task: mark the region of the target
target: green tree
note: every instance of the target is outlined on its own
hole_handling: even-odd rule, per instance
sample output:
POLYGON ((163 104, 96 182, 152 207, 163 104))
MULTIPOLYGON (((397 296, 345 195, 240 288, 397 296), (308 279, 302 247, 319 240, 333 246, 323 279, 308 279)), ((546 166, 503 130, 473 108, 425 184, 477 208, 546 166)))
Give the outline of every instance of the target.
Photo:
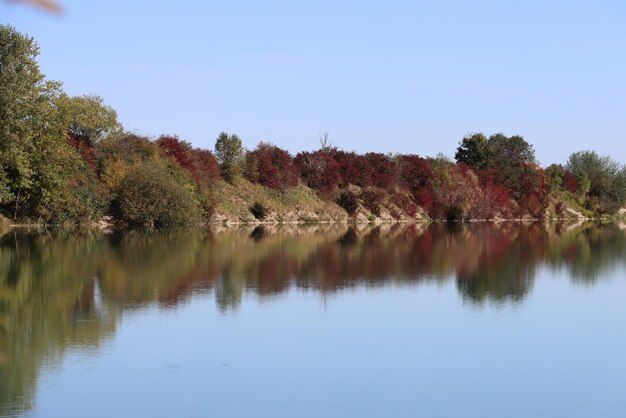
POLYGON ((463 138, 459 145, 455 154, 455 158, 457 162, 461 162, 473 167, 480 169, 484 169, 488 167, 489 163, 489 150, 486 136, 482 133, 475 133, 463 138))
POLYGON ((66 137, 67 129, 63 115, 59 108, 61 93, 60 83, 45 80, 36 60, 39 49, 33 38, 18 32, 11 26, 0 24, 0 211, 14 218, 35 218, 45 222, 54 222, 68 220, 75 214, 84 212, 71 206, 81 202, 80 195, 83 186, 76 181, 85 166, 76 151, 67 144, 66 137))
POLYGON ((489 160, 492 167, 502 167, 513 164, 535 164, 536 160, 533 146, 525 140, 522 136, 516 135, 508 137, 500 132, 489 137, 487 141, 488 152, 490 156, 489 160))
POLYGON ((241 140, 236 134, 229 135, 225 132, 221 132, 216 140, 215 149, 215 155, 220 165, 222 175, 226 181, 232 182, 236 176, 240 174, 244 155, 244 152, 241 140))
POLYGON ((608 213, 615 212, 623 206, 626 201, 626 167, 611 158, 607 156, 599 156, 596 152, 590 151, 582 151, 571 154, 567 162, 567 169, 571 171, 580 179, 585 181, 579 181, 586 190, 581 190, 587 193, 590 208, 601 213, 608 213))
POLYGON ((122 131, 117 119, 117 114, 115 110, 103 103, 103 99, 97 95, 74 96, 70 96, 62 94, 59 101, 59 107, 62 112, 66 120, 68 134, 75 137, 87 140, 94 145, 103 138, 111 134, 122 131))
POLYGON ((522 137, 517 135, 509 137, 501 133, 497 133, 488 137, 487 144, 489 155, 489 162, 488 167, 493 172, 496 182, 503 184, 512 190, 515 198, 519 201, 528 190, 525 190, 526 185, 524 180, 527 179, 528 175, 533 173, 528 167, 532 168, 536 165, 536 161, 533 146, 522 137))

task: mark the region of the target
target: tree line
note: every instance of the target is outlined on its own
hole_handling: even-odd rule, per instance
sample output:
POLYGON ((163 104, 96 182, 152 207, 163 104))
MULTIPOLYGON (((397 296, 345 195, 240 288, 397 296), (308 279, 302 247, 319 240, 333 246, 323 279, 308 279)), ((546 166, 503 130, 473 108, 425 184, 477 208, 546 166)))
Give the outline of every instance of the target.
POLYGON ((125 131, 117 119, 117 113, 98 96, 68 96, 58 82, 46 80, 37 63, 38 46, 34 39, 3 24, 0 28, 0 214, 15 220, 30 220, 48 224, 89 222, 110 215, 130 225, 168 226, 209 222, 220 196, 213 191, 217 182, 247 181, 280 191, 302 183, 316 191, 321 199, 335 202, 353 216, 362 207, 377 217, 384 208, 394 207, 392 216, 414 216, 421 206, 433 219, 486 219, 528 216, 541 219, 551 204, 558 215, 568 205, 590 216, 610 214, 619 210, 626 202, 626 170, 622 164, 592 151, 583 151, 572 154, 565 165, 553 164, 544 169, 537 164, 533 147, 521 136, 471 134, 461 139, 453 161, 444 156, 424 157, 414 154, 359 153, 337 149, 325 135, 318 150, 300 152, 294 156, 286 150, 267 142, 261 142, 252 150, 246 150, 237 134, 219 133, 213 151, 197 148, 176 136, 166 135, 153 139, 125 131))

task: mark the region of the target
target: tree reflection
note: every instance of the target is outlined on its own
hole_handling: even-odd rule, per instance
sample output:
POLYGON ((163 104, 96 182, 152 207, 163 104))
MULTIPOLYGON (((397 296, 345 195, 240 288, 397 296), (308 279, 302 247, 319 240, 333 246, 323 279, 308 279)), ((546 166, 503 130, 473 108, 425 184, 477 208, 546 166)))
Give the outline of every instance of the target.
POLYGON ((494 303, 521 303, 531 290, 539 267, 566 272, 574 283, 593 284, 616 269, 626 267, 626 233, 615 225, 527 225, 505 223, 500 225, 482 224, 433 225, 427 229, 416 225, 275 227, 239 228, 212 233, 205 231, 132 232, 109 235, 90 233, 83 235, 11 233, 0 238, 0 415, 10 415, 30 408, 40 370, 44 367, 53 367, 70 347, 97 350, 108 336, 113 335, 120 314, 155 304, 164 309, 174 308, 194 294, 212 294, 221 312, 237 310, 246 293, 269 300, 294 288, 330 293, 352 288, 377 288, 393 285, 414 286, 424 282, 442 283, 453 281, 463 299, 475 304, 494 303))

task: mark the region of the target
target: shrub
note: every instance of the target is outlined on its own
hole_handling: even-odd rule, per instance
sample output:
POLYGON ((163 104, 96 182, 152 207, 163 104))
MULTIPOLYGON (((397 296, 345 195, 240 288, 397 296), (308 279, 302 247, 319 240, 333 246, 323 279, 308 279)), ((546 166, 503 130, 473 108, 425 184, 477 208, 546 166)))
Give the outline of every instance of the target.
MULTIPOLYGON (((298 181, 298 176, 297 169, 291 156, 287 151, 271 144, 264 143, 260 143, 254 151, 250 153, 254 156, 249 157, 248 161, 255 157, 258 173, 258 182, 267 187, 282 190, 297 185, 298 181)), ((248 180, 254 180, 251 175, 248 180)))
POLYGON ((122 220, 132 225, 154 227, 184 225, 196 223, 200 219, 201 211, 189 186, 180 180, 181 174, 173 172, 173 168, 156 161, 137 164, 131 168, 120 184, 118 192, 118 202, 122 220))
POLYGON ((340 178, 339 182, 341 186, 356 185, 360 187, 366 187, 372 184, 371 166, 366 158, 353 152, 348 152, 336 150, 332 150, 331 155, 333 159, 337 162, 340 178))
POLYGON ((371 169, 371 185, 378 188, 387 189, 395 185, 397 172, 395 164, 389 156, 379 153, 369 153, 365 155, 371 169))
POLYGON ((327 197, 331 195, 335 189, 339 181, 339 165, 329 153, 325 151, 316 151, 312 153, 308 152, 302 152, 297 155, 295 161, 297 167, 300 175, 307 186, 315 190, 319 191, 322 196, 327 197))
POLYGON ((414 193, 428 186, 432 180, 433 174, 430 168, 427 160, 416 155, 402 155, 397 159, 399 160, 398 181, 399 185, 409 191, 414 193))
POLYGON ((256 219, 261 220, 265 219, 266 215, 267 216, 268 209, 259 202, 255 202, 250 208, 250 210, 253 215, 256 219))
POLYGON ((342 191, 337 200, 337 204, 343 208, 348 214, 348 215, 352 216, 355 214, 358 207, 358 201, 356 195, 352 191, 348 190, 342 191))

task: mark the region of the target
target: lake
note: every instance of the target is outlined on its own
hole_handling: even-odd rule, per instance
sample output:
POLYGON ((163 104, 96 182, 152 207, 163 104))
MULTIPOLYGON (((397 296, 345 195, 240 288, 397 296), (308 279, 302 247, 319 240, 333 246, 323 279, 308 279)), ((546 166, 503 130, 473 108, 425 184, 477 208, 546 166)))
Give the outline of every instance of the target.
POLYGON ((467 225, 394 226, 362 226, 248 227, 210 231, 129 232, 109 234, 9 232, 0 238, 0 416, 75 417, 516 417, 626 417, 626 232, 618 225, 474 224, 467 225))

